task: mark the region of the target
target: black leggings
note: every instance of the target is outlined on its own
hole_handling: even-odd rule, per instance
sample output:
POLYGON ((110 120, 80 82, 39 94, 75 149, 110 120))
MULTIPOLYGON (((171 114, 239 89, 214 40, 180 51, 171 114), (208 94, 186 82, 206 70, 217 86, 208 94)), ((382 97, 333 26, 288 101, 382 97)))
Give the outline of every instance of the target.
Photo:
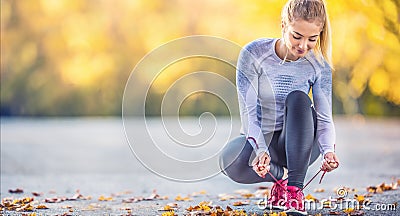
MULTIPOLYGON (((320 153, 319 146, 316 140, 316 127, 317 123, 316 114, 309 97, 304 92, 298 91, 293 91, 287 96, 285 104, 285 112, 283 128, 281 131, 276 131, 270 134, 265 134, 266 140, 271 140, 269 147, 270 157, 271 155, 270 172, 275 178, 280 179, 283 177, 283 167, 288 168, 288 185, 303 188, 303 184, 308 167, 319 157, 320 153)), ((251 144, 247 142, 245 136, 243 135, 229 142, 223 150, 220 160, 220 164, 222 172, 234 181, 247 184, 263 182, 274 182, 273 178, 267 174, 264 178, 259 177, 252 168, 250 164, 255 155, 251 144)))

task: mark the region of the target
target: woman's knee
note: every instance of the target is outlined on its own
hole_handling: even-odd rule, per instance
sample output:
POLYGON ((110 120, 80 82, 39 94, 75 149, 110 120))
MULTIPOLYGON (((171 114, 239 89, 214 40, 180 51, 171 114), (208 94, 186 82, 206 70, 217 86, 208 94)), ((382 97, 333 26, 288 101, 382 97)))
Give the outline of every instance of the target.
POLYGON ((246 183, 246 176, 242 175, 244 172, 244 170, 248 169, 247 164, 248 163, 245 164, 242 158, 237 158, 234 160, 233 161, 229 160, 228 161, 223 158, 221 158, 220 162, 220 166, 223 173, 229 177, 229 178, 238 183, 246 183))
POLYGON ((286 107, 293 107, 293 106, 297 107, 302 106, 306 107, 310 107, 311 103, 311 101, 308 95, 302 91, 296 90, 288 94, 288 95, 285 102, 286 107))

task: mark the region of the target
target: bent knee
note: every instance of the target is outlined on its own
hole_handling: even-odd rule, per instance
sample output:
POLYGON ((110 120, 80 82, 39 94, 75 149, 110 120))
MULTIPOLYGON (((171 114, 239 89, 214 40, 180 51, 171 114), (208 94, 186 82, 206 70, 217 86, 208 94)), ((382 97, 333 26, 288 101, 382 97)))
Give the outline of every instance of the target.
POLYGON ((308 95, 305 93, 301 91, 297 90, 290 92, 287 97, 285 103, 287 107, 296 106, 300 106, 304 105, 308 106, 311 105, 311 101, 308 95))

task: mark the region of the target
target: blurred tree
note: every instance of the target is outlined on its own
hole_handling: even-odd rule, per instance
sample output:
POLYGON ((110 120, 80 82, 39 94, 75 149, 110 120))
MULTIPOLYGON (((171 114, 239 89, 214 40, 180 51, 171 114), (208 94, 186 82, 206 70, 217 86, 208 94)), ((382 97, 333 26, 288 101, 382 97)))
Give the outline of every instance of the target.
MULTIPOLYGON (((280 37, 280 11, 285 2, 281 0, 257 0, 249 2, 237 0, 200 1, 170 0, 133 1, 129 0, 114 1, 104 0, 95 1, 89 0, 47 0, 27 1, 1 0, 1 115, 120 115, 123 91, 130 72, 138 61, 153 49, 173 39, 194 34, 212 35, 228 39, 242 45, 260 37, 280 37)), ((334 74, 334 113, 380 115, 399 115, 400 97, 400 34, 399 30, 400 16, 400 3, 396 0, 358 0, 354 1, 330 0, 328 4, 333 30, 333 53, 336 70, 334 74)), ((176 79, 195 69, 205 69, 216 72, 233 81, 235 76, 234 71, 217 64, 206 67, 203 63, 194 62, 186 64, 181 64, 157 79, 149 93, 146 113, 153 116, 160 113, 159 105, 166 90, 176 79)), ((228 114, 220 99, 208 94, 197 94, 187 98, 182 104, 181 114, 189 115, 209 111, 219 114, 228 114)), ((197 80, 196 85, 219 85, 208 80, 197 80)), ((233 99, 235 94, 231 92, 233 99)))

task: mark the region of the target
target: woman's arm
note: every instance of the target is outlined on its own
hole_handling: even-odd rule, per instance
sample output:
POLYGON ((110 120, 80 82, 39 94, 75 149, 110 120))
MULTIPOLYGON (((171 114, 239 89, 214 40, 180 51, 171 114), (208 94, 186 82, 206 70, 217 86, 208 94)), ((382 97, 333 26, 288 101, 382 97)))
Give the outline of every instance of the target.
POLYGON ((317 114, 317 136, 321 151, 323 155, 323 162, 321 168, 325 171, 331 171, 335 169, 339 166, 339 160, 335 153, 335 137, 336 139, 335 129, 332 116, 332 74, 331 69, 326 67, 322 70, 320 74, 317 74, 316 81, 312 87, 314 104, 317 114))
POLYGON ((241 52, 238 61, 237 69, 236 74, 237 74, 236 79, 242 124, 244 132, 248 141, 253 147, 257 155, 259 155, 263 152, 267 152, 269 154, 267 146, 265 142, 263 134, 261 128, 261 123, 257 116, 257 112, 260 112, 258 105, 258 81, 259 75, 257 71, 257 62, 254 56, 250 52, 252 46, 246 46, 241 52))
POLYGON ((326 67, 322 69, 321 73, 317 73, 316 79, 312 87, 313 98, 314 102, 315 109, 317 113, 317 136, 321 151, 324 157, 326 153, 335 151, 334 147, 335 143, 335 129, 332 116, 332 73, 329 67, 326 67))

